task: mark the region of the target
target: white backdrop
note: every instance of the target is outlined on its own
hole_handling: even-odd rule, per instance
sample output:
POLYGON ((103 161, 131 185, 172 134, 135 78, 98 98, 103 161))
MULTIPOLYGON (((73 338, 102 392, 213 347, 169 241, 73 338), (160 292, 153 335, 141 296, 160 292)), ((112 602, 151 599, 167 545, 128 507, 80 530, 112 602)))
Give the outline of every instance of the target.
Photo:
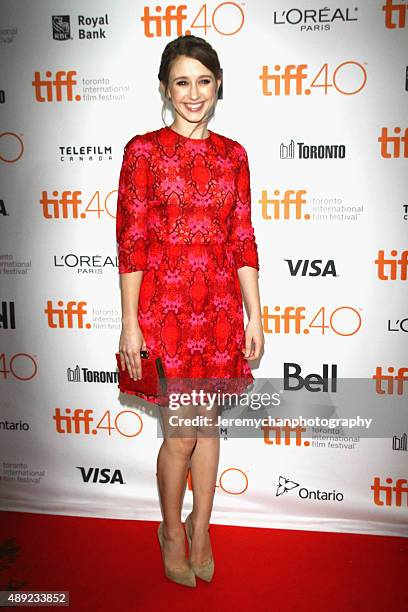
MULTIPOLYGON (((116 198, 123 146, 133 135, 162 127, 157 73, 165 44, 187 30, 208 40, 218 52, 224 75, 223 97, 208 128, 241 142, 247 150, 251 169, 252 213, 260 257, 260 283, 266 343, 264 357, 253 370, 255 378, 282 377, 284 363, 298 363, 304 375, 322 371, 323 364, 337 364, 339 378, 370 378, 381 373, 394 377, 408 365, 406 278, 407 220, 407 2, 350 2, 339 0, 321 5, 300 0, 289 10, 286 2, 208 3, 206 19, 200 3, 150 5, 134 0, 104 2, 3 0, 0 41, 2 55, 0 156, 1 162, 1 348, 0 487, 2 509, 71 515, 160 520, 156 484, 156 457, 160 444, 155 413, 144 401, 118 393, 115 357, 120 333, 120 298, 115 239, 116 198), (304 308, 301 332, 297 334, 293 320, 285 334, 281 317, 287 307, 304 308), (285 219, 284 198, 303 201, 297 217, 293 203, 285 219), (323 147, 324 156, 308 157, 313 146, 323 147), (301 271, 292 275, 289 266, 301 260, 301 271), (316 272, 303 264, 320 260, 316 272), (378 265, 380 254, 395 264, 378 265), (336 274, 322 274, 329 261, 336 274)), ((407 536, 408 506, 407 428, 396 427, 393 436, 357 439, 333 445, 266 445, 262 439, 223 438, 212 522, 225 524, 407 536), (317 491, 337 493, 334 500, 312 499, 317 491)), ((183 517, 192 505, 191 481, 185 495, 183 517)))

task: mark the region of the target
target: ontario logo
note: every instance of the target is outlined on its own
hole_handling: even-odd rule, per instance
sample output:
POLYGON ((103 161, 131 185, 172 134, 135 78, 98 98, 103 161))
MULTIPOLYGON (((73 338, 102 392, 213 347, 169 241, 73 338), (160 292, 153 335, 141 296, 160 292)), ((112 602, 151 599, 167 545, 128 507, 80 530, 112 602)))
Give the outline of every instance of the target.
POLYGON ((297 496, 303 500, 312 500, 336 502, 341 502, 344 500, 344 496, 342 492, 334 490, 330 491, 319 489, 310 489, 299 484, 299 483, 280 475, 276 489, 276 496, 280 496, 297 490, 297 496))

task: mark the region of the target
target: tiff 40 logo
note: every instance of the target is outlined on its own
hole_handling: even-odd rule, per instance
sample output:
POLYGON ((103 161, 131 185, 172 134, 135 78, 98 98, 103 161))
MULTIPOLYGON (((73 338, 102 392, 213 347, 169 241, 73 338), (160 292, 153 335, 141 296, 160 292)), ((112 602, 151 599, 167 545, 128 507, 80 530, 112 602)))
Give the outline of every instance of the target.
POLYGON ((99 220, 103 214, 107 213, 111 218, 116 218, 110 211, 108 205, 109 198, 119 191, 116 189, 103 196, 99 190, 95 191, 89 200, 84 202, 83 198, 82 191, 78 190, 72 191, 64 189, 61 193, 56 190, 52 191, 51 195, 45 190, 42 191, 42 196, 40 202, 42 210, 42 214, 45 219, 84 219, 88 217, 90 213, 96 214, 99 220))
POLYGON ((234 2, 223 2, 210 9, 204 3, 196 9, 195 16, 191 17, 186 13, 193 3, 181 5, 173 5, 163 6, 158 4, 143 7, 143 15, 139 18, 143 26, 144 34, 147 38, 170 37, 193 34, 199 37, 205 37, 214 30, 218 34, 224 36, 232 36, 241 31, 245 22, 245 16, 242 6, 234 2))
POLYGON ((291 64, 282 66, 278 63, 271 68, 267 65, 263 65, 259 77, 261 85, 261 92, 263 96, 296 96, 309 95, 322 91, 325 96, 334 91, 342 95, 355 95, 363 90, 367 81, 366 62, 362 63, 354 60, 347 60, 332 68, 326 62, 316 69, 310 68, 308 64, 291 64))
POLYGON ((126 409, 119 411, 107 409, 100 415, 95 409, 71 408, 62 408, 58 405, 54 409, 54 413, 51 417, 54 423, 56 433, 67 436, 91 436, 102 435, 110 438, 116 435, 129 439, 134 438, 140 435, 143 429, 143 422, 141 416, 134 410, 126 409))
MULTIPOLYGON (((218 482, 215 486, 215 488, 219 488, 225 493, 233 495, 241 495, 245 493, 248 488, 249 484, 248 478, 244 471, 240 469, 231 467, 222 471, 218 478, 218 482)), ((191 470, 188 470, 187 481, 188 488, 191 492, 193 490, 191 470)))
POLYGON ((21 381, 30 381, 36 376, 38 368, 37 361, 37 354, 33 355, 23 352, 10 354, 2 353, 0 355, 0 378, 5 381, 9 378, 15 379, 21 381))
POLYGON ((22 134, 18 134, 10 131, 0 132, 0 161, 7 163, 15 163, 21 159, 23 155, 24 151, 24 145, 22 137, 22 134))

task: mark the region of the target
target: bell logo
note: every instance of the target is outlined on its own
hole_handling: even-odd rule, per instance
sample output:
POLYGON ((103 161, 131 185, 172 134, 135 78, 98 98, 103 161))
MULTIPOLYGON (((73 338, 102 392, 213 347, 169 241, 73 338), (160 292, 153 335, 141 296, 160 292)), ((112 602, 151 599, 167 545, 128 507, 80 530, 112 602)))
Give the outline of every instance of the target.
POLYGON ((330 392, 337 392, 337 365, 332 363, 331 370, 331 380, 328 376, 329 372, 329 368, 328 364, 323 364, 323 370, 322 375, 312 373, 304 377, 300 376, 301 366, 296 363, 284 363, 284 390, 297 391, 304 387, 307 391, 314 392, 330 392), (331 381, 330 389, 329 386, 329 381, 331 381), (292 367, 293 371, 289 372, 292 367), (294 383, 290 384, 292 380, 294 383))

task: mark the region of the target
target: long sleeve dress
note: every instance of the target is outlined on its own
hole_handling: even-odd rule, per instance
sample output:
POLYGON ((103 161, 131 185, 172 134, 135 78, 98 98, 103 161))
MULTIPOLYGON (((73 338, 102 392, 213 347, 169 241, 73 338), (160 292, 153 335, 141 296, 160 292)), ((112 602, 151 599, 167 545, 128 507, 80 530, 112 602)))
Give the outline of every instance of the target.
MULTIPOLYGON (((180 135, 167 126, 132 138, 125 146, 119 180, 116 225, 119 274, 144 271, 139 293, 138 320, 148 349, 161 356, 167 377, 179 379, 210 379, 232 383, 223 391, 244 390, 253 380, 251 369, 242 352, 245 341, 242 294, 237 270, 245 265, 259 270, 258 250, 251 221, 250 175, 246 150, 238 142, 211 131, 208 138, 193 139, 180 135)), ((135 393, 149 402, 158 403, 156 397, 135 393)))

